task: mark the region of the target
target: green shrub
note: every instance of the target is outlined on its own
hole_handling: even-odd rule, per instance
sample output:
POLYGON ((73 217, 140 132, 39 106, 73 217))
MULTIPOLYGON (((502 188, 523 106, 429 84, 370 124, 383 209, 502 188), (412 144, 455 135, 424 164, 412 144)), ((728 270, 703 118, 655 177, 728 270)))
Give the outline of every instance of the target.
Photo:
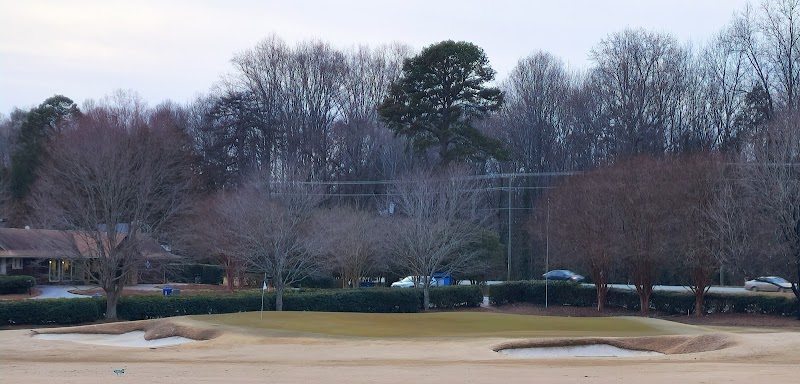
MULTIPOLYGON (((343 289, 320 291, 305 293, 292 293, 284 295, 284 309, 292 311, 352 312, 379 313, 410 313, 417 312, 421 306, 417 293, 412 290, 408 290, 385 288, 369 288, 367 289, 343 289)), ((270 296, 270 308, 274 308, 274 296, 270 296)))
POLYGON ((230 313, 260 310, 260 295, 252 294, 195 296, 123 296, 118 303, 117 312, 119 318, 127 320, 138 320, 188 315, 230 313))
POLYGON ((544 305, 547 298, 548 304, 559 305, 584 306, 591 306, 596 304, 596 293, 594 289, 568 282, 554 281, 548 282, 546 285, 544 281, 518 281, 495 285, 491 285, 489 291, 489 299, 492 304, 497 305, 511 304, 521 302, 544 305))
POLYGON ((28 293, 35 284, 35 280, 34 277, 25 275, 17 275, 15 276, 0 276, 0 294, 13 294, 28 293))
MULTIPOLYGON (((430 288, 430 303, 432 308, 445 309, 450 309, 464 307, 477 307, 483 302, 483 294, 479 286, 457 286, 434 287, 430 288)), ((421 304, 423 299, 423 292, 419 289, 419 299, 421 304)))
POLYGON ((99 320, 102 312, 97 308, 105 306, 105 301, 101 299, 90 299, 53 299, 12 301, 0 302, 0 325, 21 324, 36 324, 40 325, 51 324, 59 324, 64 325, 91 322, 99 320))
POLYGON ((298 282, 292 285, 295 287, 302 288, 328 289, 335 288, 340 288, 339 284, 333 277, 329 276, 319 276, 315 277, 307 277, 298 282))
POLYGON ((182 265, 172 268, 169 272, 169 280, 178 283, 196 283, 218 285, 223 283, 224 268, 218 265, 200 264, 191 264, 189 265, 182 265))
MULTIPOLYGON (((320 290, 308 292, 286 292, 283 298, 284 311, 352 312, 383 313, 402 312, 417 312, 420 306, 416 293, 407 290, 377 289, 360 289, 338 290, 320 290)), ((121 298, 118 307, 118 315, 121 319, 136 320, 187 315, 245 312, 261 310, 261 295, 254 293, 244 293, 239 295, 187 296, 131 296, 121 298)), ((265 299, 265 310, 275 310, 275 294, 270 292, 265 299)))

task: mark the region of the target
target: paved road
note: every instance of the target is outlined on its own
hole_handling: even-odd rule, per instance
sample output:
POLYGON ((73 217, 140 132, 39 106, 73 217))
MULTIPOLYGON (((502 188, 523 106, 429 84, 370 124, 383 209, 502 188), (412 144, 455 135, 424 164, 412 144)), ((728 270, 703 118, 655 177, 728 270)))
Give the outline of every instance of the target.
MULTIPOLYGON (((731 287, 727 286, 725 287, 714 287, 710 288, 709 292, 718 293, 743 293, 748 292, 742 287, 731 287)), ((688 286, 677 286, 655 285, 653 289, 657 291, 692 292, 688 286)), ((617 289, 624 289, 635 290, 634 285, 622 284, 610 284, 609 287, 617 289)), ((486 284, 488 285, 503 284, 505 281, 487 281, 486 284)), ((470 284, 469 280, 461 280, 458 285, 468 285, 470 284)), ((594 288, 593 284, 584 283, 583 286, 594 288)))
MULTIPOLYGON (((42 294, 38 296, 32 297, 29 299, 41 299, 64 298, 85 298, 91 296, 85 295, 79 295, 68 292, 76 289, 85 290, 96 288, 98 286, 86 285, 38 285, 34 288, 42 292, 42 294)), ((140 284, 135 286, 126 286, 125 289, 142 290, 152 290, 161 291, 161 284, 140 284)))
POLYGON ((42 294, 29 299, 41 299, 64 298, 85 298, 91 296, 81 295, 77 295, 69 292, 70 290, 81 289, 90 289, 94 287, 90 286, 67 286, 43 285, 39 285, 34 288, 39 291, 43 293, 42 294))
MULTIPOLYGON (((715 293, 743 293, 748 292, 742 287, 711 287, 708 292, 715 293)), ((690 292, 692 292, 688 286, 672 286, 656 285, 652 288, 656 291, 690 292)), ((635 286, 624 284, 610 284, 610 288, 620 289, 624 289, 635 290, 635 286)), ((593 284, 584 284, 585 286, 589 286, 593 287, 593 284)))

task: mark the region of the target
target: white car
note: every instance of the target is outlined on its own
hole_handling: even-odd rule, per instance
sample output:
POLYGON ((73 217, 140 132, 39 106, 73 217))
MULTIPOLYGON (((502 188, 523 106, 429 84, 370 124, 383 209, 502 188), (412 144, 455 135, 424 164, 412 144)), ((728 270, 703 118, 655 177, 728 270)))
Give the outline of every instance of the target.
POLYGON ((759 277, 745 282, 744 289, 755 292, 757 291, 772 292, 788 292, 792 290, 792 284, 783 278, 775 276, 767 276, 763 277, 759 277))
MULTIPOLYGON (((423 285, 423 281, 421 276, 406 276, 400 280, 391 284, 391 287, 402 288, 421 288, 423 285)), ((437 286, 437 282, 435 278, 430 278, 430 286, 437 286)))

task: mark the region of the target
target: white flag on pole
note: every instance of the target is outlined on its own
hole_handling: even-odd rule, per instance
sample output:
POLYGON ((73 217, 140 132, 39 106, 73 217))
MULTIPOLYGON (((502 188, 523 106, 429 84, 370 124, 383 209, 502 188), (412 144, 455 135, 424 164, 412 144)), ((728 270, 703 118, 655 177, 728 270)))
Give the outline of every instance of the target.
POLYGON ((266 291, 267 290, 267 286, 266 281, 264 281, 262 289, 262 291, 266 291))

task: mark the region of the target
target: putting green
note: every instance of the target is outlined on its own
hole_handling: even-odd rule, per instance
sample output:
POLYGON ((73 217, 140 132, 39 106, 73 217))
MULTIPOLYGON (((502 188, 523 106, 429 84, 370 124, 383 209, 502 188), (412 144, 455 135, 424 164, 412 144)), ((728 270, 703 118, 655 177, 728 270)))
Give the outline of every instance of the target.
POLYGON ((190 316, 195 320, 215 324, 282 332, 355 337, 463 337, 468 336, 491 337, 537 337, 636 336, 703 333, 701 328, 655 319, 631 317, 568 317, 520 315, 476 312, 455 312, 396 314, 305 312, 265 312, 261 320, 259 311, 233 314, 190 316))

